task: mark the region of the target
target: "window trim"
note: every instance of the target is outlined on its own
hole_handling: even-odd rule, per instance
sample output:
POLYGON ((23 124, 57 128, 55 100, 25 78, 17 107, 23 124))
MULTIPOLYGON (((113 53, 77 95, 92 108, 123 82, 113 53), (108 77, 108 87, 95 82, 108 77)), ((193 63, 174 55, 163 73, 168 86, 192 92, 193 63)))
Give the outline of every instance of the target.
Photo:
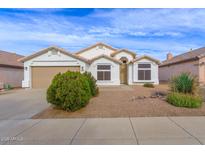
POLYGON ((141 69, 151 69, 151 64, 150 63, 138 63, 138 68, 141 69), (142 68, 144 67, 139 67, 140 64, 142 65, 146 65, 146 64, 150 65, 150 67, 146 67, 142 68))
POLYGON ((111 81, 111 65, 109 64, 97 64, 97 72, 96 70, 97 74, 97 81, 100 82, 110 82, 111 81), (101 80, 98 79, 98 72, 103 72, 103 79, 101 80), (105 72, 109 72, 110 74, 109 78, 110 78, 109 80, 105 80, 105 72), (109 69, 98 69, 98 66, 109 66, 109 69))
POLYGON ((139 81, 146 81, 144 82, 148 81, 152 81, 152 67, 151 63, 139 63, 137 64, 138 72, 138 76, 137 77, 139 81), (144 72, 144 79, 143 80, 139 79, 139 70, 145 71, 144 72), (146 80, 145 78, 147 78, 145 76, 146 72, 145 74, 146 70, 150 70, 150 80, 146 80), (139 64, 149 64, 150 66, 150 68, 139 68, 139 64))

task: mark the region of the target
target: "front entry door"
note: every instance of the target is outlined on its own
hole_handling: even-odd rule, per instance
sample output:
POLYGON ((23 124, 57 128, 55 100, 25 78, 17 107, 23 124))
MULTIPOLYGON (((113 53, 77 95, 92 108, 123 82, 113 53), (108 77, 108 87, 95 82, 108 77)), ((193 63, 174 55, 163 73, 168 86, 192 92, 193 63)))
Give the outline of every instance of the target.
POLYGON ((127 65, 128 64, 125 63, 121 64, 120 69, 120 80, 121 84, 127 84, 127 65))

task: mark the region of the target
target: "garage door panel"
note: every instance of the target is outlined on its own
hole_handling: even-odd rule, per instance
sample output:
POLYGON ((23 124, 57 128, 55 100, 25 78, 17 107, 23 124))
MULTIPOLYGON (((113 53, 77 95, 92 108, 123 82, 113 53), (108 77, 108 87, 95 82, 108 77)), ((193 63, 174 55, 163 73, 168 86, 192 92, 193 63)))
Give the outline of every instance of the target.
POLYGON ((32 67, 32 88, 48 88, 48 87, 50 84, 54 76, 59 73, 63 73, 67 71, 78 71, 78 72, 80 71, 80 67, 78 66, 71 66, 69 67, 32 67))

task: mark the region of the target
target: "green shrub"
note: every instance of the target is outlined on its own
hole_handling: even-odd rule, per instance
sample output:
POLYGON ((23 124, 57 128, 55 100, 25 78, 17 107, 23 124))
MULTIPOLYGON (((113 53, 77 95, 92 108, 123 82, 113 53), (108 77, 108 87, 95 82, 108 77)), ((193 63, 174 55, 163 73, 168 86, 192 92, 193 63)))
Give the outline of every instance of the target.
POLYGON ((90 88, 92 96, 97 96, 99 92, 99 90, 97 86, 95 78, 93 77, 91 73, 87 72, 86 71, 83 75, 86 77, 89 83, 90 88))
POLYGON ((154 88, 154 85, 151 83, 146 83, 142 86, 150 88, 154 88))
POLYGON ((54 78, 52 82, 47 91, 47 99, 48 103, 50 103, 62 109, 69 111, 75 111, 85 106, 88 102, 91 97, 91 92, 90 88, 89 83, 86 77, 78 72, 68 72, 61 74, 57 74, 54 78))
POLYGON ((10 90, 14 88, 9 84, 4 84, 3 87, 5 90, 10 90))
POLYGON ((188 73, 183 73, 179 75, 172 78, 170 83, 171 91, 174 92, 185 93, 185 94, 189 93, 190 94, 194 94, 194 96, 197 92, 198 88, 198 84, 196 79, 197 78, 193 76, 188 73))
POLYGON ((179 107, 195 108, 201 107, 203 101, 202 101, 201 97, 188 94, 179 93, 175 93, 173 92, 169 94, 168 93, 167 100, 168 102, 173 105, 179 107))

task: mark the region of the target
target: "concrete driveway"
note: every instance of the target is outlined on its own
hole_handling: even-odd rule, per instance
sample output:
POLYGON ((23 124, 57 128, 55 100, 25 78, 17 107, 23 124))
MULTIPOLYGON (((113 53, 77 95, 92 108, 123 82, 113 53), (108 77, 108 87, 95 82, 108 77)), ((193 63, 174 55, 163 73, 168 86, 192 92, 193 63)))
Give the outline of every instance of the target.
POLYGON ((10 92, 5 94, 1 94, 0 97, 0 118, 1 120, 8 119, 27 119, 38 113, 49 106, 50 105, 46 103, 46 99, 45 90, 39 89, 32 90, 30 89, 20 89, 18 90, 13 90, 10 92))

